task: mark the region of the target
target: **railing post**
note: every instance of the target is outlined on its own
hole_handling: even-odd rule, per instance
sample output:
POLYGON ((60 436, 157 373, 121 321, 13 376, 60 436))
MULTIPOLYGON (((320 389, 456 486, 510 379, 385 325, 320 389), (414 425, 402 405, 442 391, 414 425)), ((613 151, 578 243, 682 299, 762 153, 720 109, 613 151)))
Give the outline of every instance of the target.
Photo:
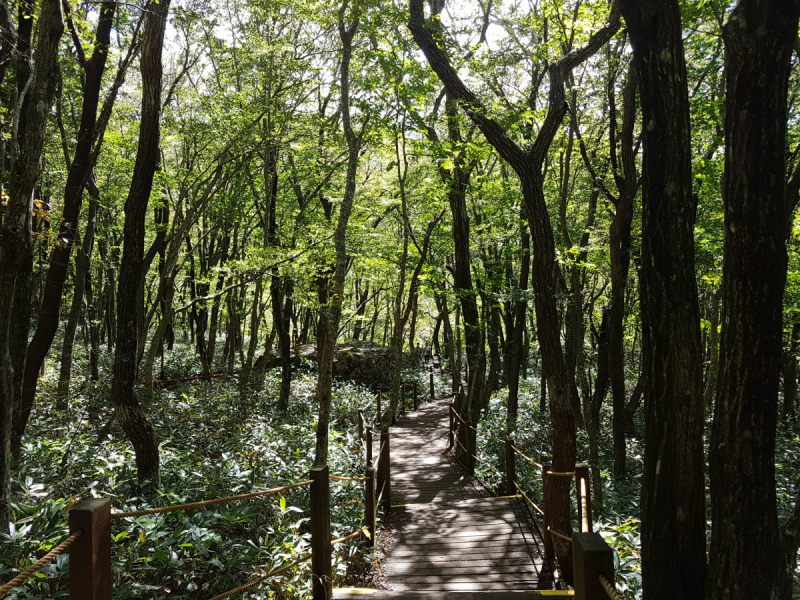
POLYGON ((474 424, 468 421, 464 423, 465 427, 465 443, 467 455, 465 458, 467 462, 466 466, 469 474, 474 476, 476 464, 476 460, 474 457, 476 454, 476 432, 473 430, 474 424))
POLYGON ((515 483, 516 481, 515 466, 514 440, 510 438, 505 440, 505 455, 506 477, 505 495, 517 495, 515 483))
POLYGON ((433 373, 433 369, 431 367, 431 371, 429 376, 430 390, 430 399, 432 402, 435 398, 434 381, 433 373))
POLYGON ((378 495, 383 488, 383 495, 381 499, 385 511, 389 511, 391 504, 390 455, 390 435, 388 430, 381 432, 379 452, 380 452, 378 463, 377 483, 378 495), (382 453, 380 448, 383 449, 382 453))
POLYGON ((548 477, 547 472, 552 469, 552 463, 542 463, 542 480, 543 502, 544 513, 543 518, 543 537, 545 553, 545 560, 551 568, 551 573, 553 567, 555 558, 552 537, 549 531, 549 520, 547 510, 549 503, 547 498, 548 494, 548 477))
POLYGON ((374 548, 376 545, 376 517, 375 494, 375 468, 368 464, 365 469, 365 475, 367 479, 365 482, 365 515, 366 527, 369 534, 369 539, 367 542, 368 547, 374 548))
POLYGON ((414 411, 418 411, 418 386, 417 381, 414 381, 413 384, 414 409, 414 411))
POLYGON ((592 510, 590 484, 589 467, 588 463, 576 463, 575 468, 575 476, 579 531, 586 533, 592 533, 593 528, 592 523, 592 510))
POLYGON ((602 574, 610 583, 614 584, 614 563, 613 550, 605 541, 600 534, 573 532, 572 537, 572 543, 574 578, 574 588, 576 600, 607 600, 608 596, 598 579, 598 575, 602 574))
POLYGON ((366 432, 366 466, 373 466, 373 438, 372 427, 367 427, 366 432))
POLYGON ((69 521, 70 535, 82 529, 84 533, 69 547, 70 565, 70 599, 75 600, 110 600, 112 589, 110 500, 104 499, 92 499, 83 500, 69 512, 69 521))
POLYGON ((455 416, 455 412, 454 403, 449 404, 449 415, 450 419, 449 436, 449 448, 454 448, 454 438, 455 416))
POLYGON ((313 600, 329 600, 332 596, 332 572, 330 528, 330 493, 329 470, 327 465, 311 467, 309 477, 312 481, 310 492, 310 505, 311 547, 313 554, 312 562, 313 584, 312 596, 313 600))
POLYGON ((358 433, 360 441, 364 441, 364 413, 363 409, 358 409, 358 433))
POLYGON ((376 401, 377 407, 377 419, 378 423, 382 423, 381 399, 381 394, 379 391, 377 394, 377 403, 376 401))
POLYGON ((405 414, 406 410, 406 383, 404 382, 402 383, 401 384, 401 403, 400 412, 401 414, 405 414))

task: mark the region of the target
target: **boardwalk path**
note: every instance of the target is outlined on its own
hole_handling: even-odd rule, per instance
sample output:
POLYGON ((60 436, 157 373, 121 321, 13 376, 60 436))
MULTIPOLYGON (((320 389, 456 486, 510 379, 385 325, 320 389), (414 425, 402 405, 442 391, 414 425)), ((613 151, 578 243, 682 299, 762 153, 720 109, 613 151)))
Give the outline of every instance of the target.
POLYGON ((392 510, 403 515, 395 541, 390 549, 385 567, 387 585, 394 591, 519 591, 551 588, 551 578, 539 575, 542 565, 539 549, 541 542, 532 535, 527 521, 529 517, 517 498, 482 498, 468 481, 453 469, 444 454, 447 444, 449 398, 427 404, 399 419, 397 425, 391 429, 391 454, 392 510))

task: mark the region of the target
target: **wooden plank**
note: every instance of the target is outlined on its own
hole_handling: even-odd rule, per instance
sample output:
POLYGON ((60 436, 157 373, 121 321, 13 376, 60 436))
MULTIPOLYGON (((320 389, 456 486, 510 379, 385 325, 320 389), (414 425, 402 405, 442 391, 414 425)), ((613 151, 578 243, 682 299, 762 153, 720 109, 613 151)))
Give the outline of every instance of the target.
MULTIPOLYGON (((446 449, 449 420, 447 399, 422 405, 419 410, 404 417, 392 431, 392 482, 394 513, 401 515, 394 545, 390 549, 384 569, 387 583, 393 590, 446 591, 532 590, 550 586, 549 581, 538 581, 544 560, 538 553, 540 542, 528 529, 528 515, 516 498, 482 498, 465 477, 453 471, 443 453, 446 449)), ((428 600, 434 600, 436 596, 427 595, 428 600)))

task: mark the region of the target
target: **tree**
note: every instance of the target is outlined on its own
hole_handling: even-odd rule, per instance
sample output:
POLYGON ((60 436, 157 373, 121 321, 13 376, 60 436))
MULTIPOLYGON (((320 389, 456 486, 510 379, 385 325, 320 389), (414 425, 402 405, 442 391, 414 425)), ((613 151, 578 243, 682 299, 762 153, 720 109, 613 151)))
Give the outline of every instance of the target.
MULTIPOLYGON (((31 73, 27 64, 21 69, 25 74, 18 110, 19 114, 8 147, 10 158, 10 174, 9 197, 7 205, 0 213, 0 526, 5 527, 10 517, 10 489, 12 407, 17 396, 15 385, 20 379, 24 362, 12 363, 11 344, 11 325, 18 279, 27 278, 31 263, 31 216, 34 188, 40 173, 40 158, 44 144, 47 118, 56 91, 58 51, 60 39, 64 29, 61 3, 57 0, 43 0, 35 56, 36 61, 30 82, 27 76, 31 73)), ((32 26, 33 16, 21 7, 21 26, 32 26)), ((23 52, 18 59, 23 63, 31 57, 23 52)))
POLYGON ((703 440, 704 417, 699 317, 694 267, 694 204, 692 185, 689 104, 679 5, 677 1, 619 0, 629 33, 639 82, 643 128, 643 187, 642 264, 640 278, 643 368, 645 391, 645 460, 642 493, 642 558, 644 594, 649 600, 702 598, 705 574, 705 506, 703 440))
MULTIPOLYGON (((549 66, 550 84, 547 115, 529 151, 520 147, 497 121, 489 117, 485 108, 472 91, 465 86, 434 35, 435 27, 426 22, 422 0, 410 0, 410 16, 408 25, 416 41, 453 100, 457 101, 500 155, 515 171, 521 184, 530 229, 533 255, 531 275, 534 290, 539 342, 542 349, 543 371, 551 397, 551 416, 553 423, 553 468, 557 471, 567 471, 574 468, 576 456, 576 441, 575 422, 571 404, 574 391, 574 381, 570 381, 561 347, 559 318, 556 307, 554 276, 555 250, 554 237, 543 189, 543 165, 551 143, 568 109, 565 99, 565 77, 577 66, 589 58, 616 33, 620 26, 618 13, 612 11, 608 25, 593 35, 584 47, 570 52, 549 66)), ((545 510, 551 517, 552 528, 565 536, 571 531, 569 512, 569 481, 555 476, 548 487, 549 492, 545 500, 545 510)), ((563 575, 567 581, 572 581, 572 565, 571 546, 557 537, 554 544, 563 575)))
POLYGON ((138 347, 142 294, 142 270, 144 250, 145 218, 159 157, 162 78, 162 49, 170 0, 162 0, 147 5, 141 53, 142 93, 142 106, 138 150, 129 192, 125 205, 125 221, 123 237, 123 250, 117 298, 117 343, 115 348, 111 394, 116 416, 135 449, 138 480, 157 490, 160 485, 160 461, 158 447, 153 426, 141 408, 135 394, 138 368, 138 347))
POLYGON ((785 222, 787 100, 791 57, 797 40, 800 1, 739 0, 723 29, 726 57, 725 167, 721 189, 726 212, 722 288, 722 326, 719 361, 720 369, 710 446, 709 471, 711 482, 712 529, 707 598, 714 600, 750 597, 789 598, 798 544, 797 532, 788 530, 782 538, 778 523, 775 477, 775 440, 783 340, 783 299, 787 265, 785 222))

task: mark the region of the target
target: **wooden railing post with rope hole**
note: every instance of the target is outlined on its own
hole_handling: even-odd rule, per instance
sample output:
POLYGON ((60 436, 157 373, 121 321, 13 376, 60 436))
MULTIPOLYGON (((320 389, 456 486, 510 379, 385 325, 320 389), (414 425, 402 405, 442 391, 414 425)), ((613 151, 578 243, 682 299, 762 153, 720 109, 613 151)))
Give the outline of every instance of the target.
POLYGON ((82 529, 83 533, 69 548, 70 563, 70 599, 75 600, 110 600, 112 591, 111 548, 111 513, 109 500, 91 498, 81 502, 69 512, 69 525, 71 535, 82 529))
POLYGON ((574 576, 574 590, 576 600, 618 600, 619 596, 614 591, 613 585, 614 579, 614 563, 613 550, 599 534, 574 532, 572 536, 572 544, 574 576), (611 588, 610 593, 603 584, 603 578, 611 588))
POLYGON ((366 527, 369 537, 367 541, 367 546, 373 548, 376 546, 376 524, 375 489, 376 485, 375 476, 375 468, 368 464, 365 468, 365 475, 367 479, 365 482, 365 515, 366 527))
POLYGON ((381 401, 381 394, 379 391, 377 394, 377 414, 376 419, 379 424, 382 420, 381 401))
POLYGON ((517 495, 516 485, 515 487, 516 480, 515 459, 514 440, 511 438, 505 440, 505 460, 506 472, 505 495, 517 495))
POLYGON ((414 411, 418 411, 418 386, 416 381, 414 381, 413 384, 414 409, 414 411))
POLYGON ((404 382, 402 383, 401 384, 401 400, 400 413, 405 415, 406 411, 406 385, 408 385, 404 382))
POLYGON ((364 441, 364 410, 359 408, 358 413, 358 429, 359 441, 364 441))
POLYGON ((313 582, 312 595, 313 600, 329 600, 332 596, 332 572, 330 518, 330 489, 329 470, 327 465, 311 467, 309 479, 313 482, 310 487, 310 516, 313 582))

